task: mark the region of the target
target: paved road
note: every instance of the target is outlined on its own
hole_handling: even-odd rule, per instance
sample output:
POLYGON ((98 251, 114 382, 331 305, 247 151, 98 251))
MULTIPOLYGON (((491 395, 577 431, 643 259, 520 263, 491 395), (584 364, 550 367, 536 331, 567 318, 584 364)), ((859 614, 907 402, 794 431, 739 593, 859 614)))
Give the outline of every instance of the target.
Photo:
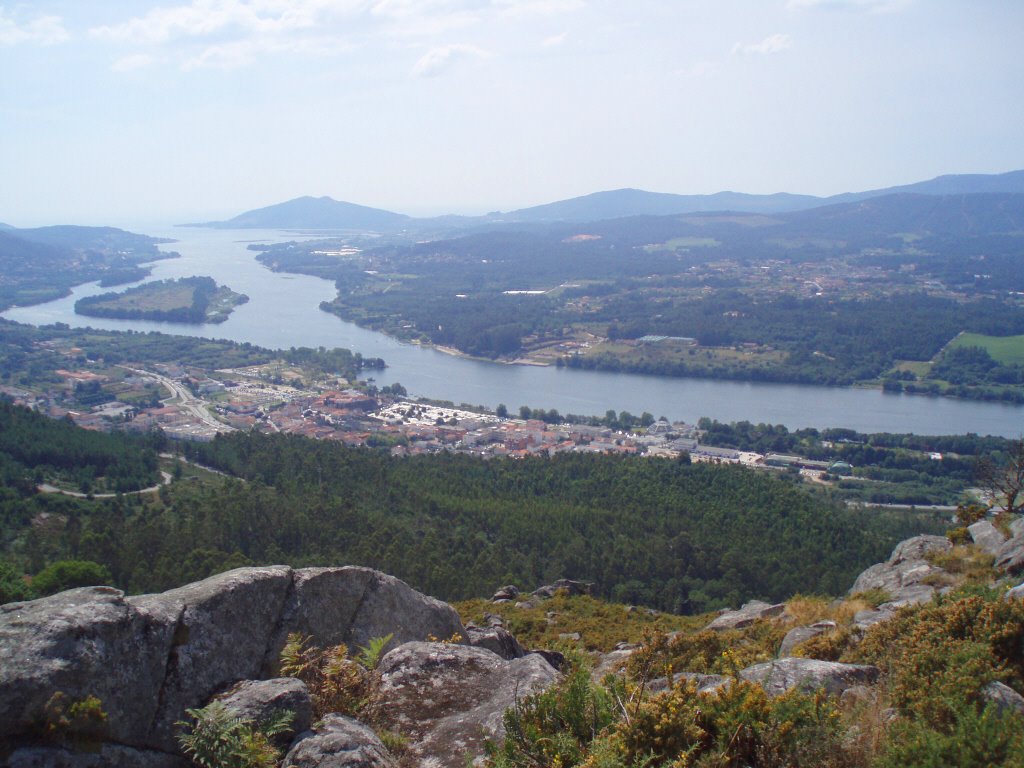
POLYGON ((204 423, 221 431, 234 431, 234 428, 217 420, 207 411, 204 401, 195 397, 187 387, 163 375, 122 365, 120 367, 136 374, 156 380, 172 392, 172 396, 161 401, 166 402, 174 399, 178 399, 182 408, 204 423))
POLYGON ((121 494, 115 493, 96 493, 90 494, 79 492, 64 490, 47 483, 37 485, 37 490, 44 493, 57 493, 77 498, 89 498, 98 499, 115 498, 119 495, 125 495, 144 494, 157 492, 162 485, 169 485, 172 480, 172 475, 164 471, 160 471, 163 482, 157 485, 136 491, 128 491, 121 494))

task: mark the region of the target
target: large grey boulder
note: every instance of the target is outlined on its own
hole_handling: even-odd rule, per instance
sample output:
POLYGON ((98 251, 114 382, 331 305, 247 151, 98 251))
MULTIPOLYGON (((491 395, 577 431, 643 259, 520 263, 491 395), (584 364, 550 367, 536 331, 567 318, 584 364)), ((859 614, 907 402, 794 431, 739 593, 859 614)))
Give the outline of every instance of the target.
POLYGON ((33 601, 0 605, 0 743, 31 730, 35 723, 43 721, 46 702, 57 692, 62 692, 70 703, 95 695, 108 715, 107 726, 110 739, 127 745, 148 746, 151 726, 157 713, 179 617, 178 612, 142 611, 134 607, 121 591, 105 587, 84 587, 33 601))
POLYGON ((290 727, 293 734, 302 733, 309 730, 312 720, 312 704, 310 694, 305 683, 295 678, 277 678, 269 680, 248 680, 240 682, 215 698, 236 713, 238 717, 258 723, 265 723, 284 712, 289 712, 292 716, 290 727))
POLYGON ((777 696, 795 687, 808 692, 823 689, 829 694, 838 695, 853 685, 869 685, 875 683, 880 675, 879 669, 869 665, 855 665, 792 657, 757 664, 740 671, 741 679, 761 684, 770 697, 777 696))
POLYGON ((380 676, 376 710, 389 729, 410 737, 407 754, 409 763, 437 768, 464 768, 467 762, 483 753, 484 740, 504 737, 503 715, 517 700, 547 688, 557 680, 558 674, 538 653, 508 661, 485 649, 438 643, 412 642, 389 652, 382 660, 378 669, 380 676))
POLYGON ((333 714, 325 716, 315 730, 301 734, 292 745, 282 764, 291 768, 396 768, 395 760, 374 732, 367 726, 353 719, 340 715, 333 714))
POLYGON ((1020 584, 1007 590, 1004 596, 1004 600, 1024 599, 1024 583, 1020 584))
POLYGON ((179 619, 175 627, 174 643, 168 658, 156 716, 147 744, 168 751, 176 750, 176 722, 182 719, 185 709, 202 705, 215 693, 241 679, 260 678, 261 667, 291 585, 292 570, 284 566, 236 569, 161 594, 141 596, 127 599, 137 610, 162 615, 177 614, 179 619))
POLYGON ((1002 543, 995 553, 995 567, 1011 574, 1016 574, 1024 571, 1024 518, 1018 518, 1010 524, 1011 537, 1002 543))
POLYGON ((425 640, 432 637, 443 640, 466 633, 457 613, 449 604, 417 592, 399 579, 368 568, 349 566, 333 568, 305 568, 294 572, 293 582, 272 641, 265 647, 264 671, 269 674, 275 670, 278 658, 289 633, 296 632, 311 636, 317 645, 324 647, 345 643, 352 649, 367 645, 371 639, 393 634, 389 648, 413 640, 425 640))
POLYGON ((46 704, 56 691, 63 693, 69 704, 95 695, 107 715, 105 738, 113 745, 177 754, 176 722, 185 718, 185 710, 203 705, 238 681, 268 678, 289 632, 310 633, 321 646, 343 642, 363 646, 372 638, 394 633, 398 640, 449 637, 464 630, 453 608, 416 592, 399 580, 365 568, 320 568, 295 571, 285 566, 237 569, 161 594, 126 597, 119 590, 103 587, 84 588, 33 601, 0 606, 0 744, 23 746, 38 723, 44 720, 46 704))
POLYGON ((920 535, 899 543, 886 562, 873 565, 860 574, 850 591, 851 595, 879 588, 893 596, 889 608, 926 602, 932 598, 938 589, 930 583, 946 572, 928 562, 926 556, 932 553, 947 552, 953 545, 944 537, 931 535, 920 535))
POLYGON ((43 747, 39 746, 19 748, 9 755, 4 765, 8 768, 189 768, 192 764, 186 759, 159 751, 143 750, 117 745, 105 744, 96 752, 74 752, 58 747, 43 747))
POLYGON ((988 520, 980 520, 967 527, 968 531, 975 545, 985 552, 994 556, 996 555, 1006 540, 1006 536, 988 520))
MULTIPOLYGON (((734 680, 730 677, 714 674, 708 674, 689 672, 681 672, 673 675, 672 685, 677 686, 689 682, 693 683, 698 693, 705 694, 714 694, 724 687, 731 685, 734 680)), ((671 681, 666 677, 652 679, 647 685, 647 690, 653 693, 669 690, 671 681)))
POLYGON ((465 630, 465 638, 470 646, 484 648, 493 652, 504 659, 509 660, 525 656, 526 652, 512 634, 502 626, 492 626, 483 628, 468 624, 465 630))
POLYGON ((745 628, 758 620, 779 616, 785 611, 785 604, 770 604, 756 599, 745 604, 739 609, 722 613, 707 625, 706 629, 716 631, 745 628))
POLYGON ((548 599, 554 596, 558 592, 563 592, 569 596, 586 595, 591 594, 593 585, 591 582, 586 582, 562 578, 551 584, 542 586, 535 590, 532 595, 542 599, 548 599))
POLYGON ((985 700, 994 704, 998 712, 1010 711, 1020 714, 1024 714, 1024 697, 1013 689, 1001 682, 993 681, 983 687, 981 693, 985 700))
POLYGON ((784 638, 780 646, 778 653, 779 657, 785 657, 790 656, 792 650, 798 645, 812 638, 833 630, 836 628, 836 623, 831 621, 823 621, 807 626, 797 627, 789 631, 784 638))

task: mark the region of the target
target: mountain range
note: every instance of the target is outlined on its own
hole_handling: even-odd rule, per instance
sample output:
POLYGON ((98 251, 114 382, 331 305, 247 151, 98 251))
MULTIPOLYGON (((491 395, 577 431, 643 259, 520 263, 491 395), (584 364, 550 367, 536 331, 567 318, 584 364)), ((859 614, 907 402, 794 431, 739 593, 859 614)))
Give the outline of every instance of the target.
POLYGON ((1024 169, 995 175, 974 174, 946 175, 918 183, 824 197, 784 193, 760 195, 725 191, 707 195, 686 195, 627 189, 604 191, 503 213, 497 212, 481 217, 462 217, 448 216, 431 219, 418 219, 394 212, 321 197, 303 197, 243 213, 229 220, 187 225, 192 226, 224 228, 342 229, 386 231, 443 225, 454 229, 494 223, 586 222, 634 216, 656 216, 727 211, 766 214, 781 214, 893 195, 916 195, 939 196, 985 194, 1024 194, 1024 169))

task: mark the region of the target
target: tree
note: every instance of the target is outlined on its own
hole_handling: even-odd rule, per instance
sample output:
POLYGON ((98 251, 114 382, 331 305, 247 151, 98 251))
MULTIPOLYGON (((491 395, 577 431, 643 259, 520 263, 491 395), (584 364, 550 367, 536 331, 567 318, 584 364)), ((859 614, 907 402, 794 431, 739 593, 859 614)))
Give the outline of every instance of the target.
POLYGON ((1000 507, 1004 512, 1012 514, 1019 513, 1024 509, 1024 438, 1019 438, 1009 444, 1004 462, 997 462, 988 457, 978 463, 977 474, 979 485, 985 492, 993 507, 1000 507))
POLYGON ((73 560, 65 560, 52 563, 37 574, 32 581, 32 588, 39 594, 44 596, 65 590, 84 586, 107 585, 111 584, 113 580, 109 571, 105 566, 91 561, 73 560))
POLYGON ((503 419, 508 417, 508 411, 506 405, 503 403, 499 403, 495 411, 496 416, 503 419))

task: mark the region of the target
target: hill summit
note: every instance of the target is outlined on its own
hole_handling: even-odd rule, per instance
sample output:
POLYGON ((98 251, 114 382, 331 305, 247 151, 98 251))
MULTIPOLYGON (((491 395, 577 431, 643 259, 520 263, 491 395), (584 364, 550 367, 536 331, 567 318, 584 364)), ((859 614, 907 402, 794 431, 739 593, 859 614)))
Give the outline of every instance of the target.
POLYGON ((246 212, 226 221, 187 224, 191 226, 229 229, 256 228, 356 229, 363 230, 391 229, 404 223, 410 217, 389 211, 336 200, 326 196, 321 197, 303 196, 285 202, 246 212))

